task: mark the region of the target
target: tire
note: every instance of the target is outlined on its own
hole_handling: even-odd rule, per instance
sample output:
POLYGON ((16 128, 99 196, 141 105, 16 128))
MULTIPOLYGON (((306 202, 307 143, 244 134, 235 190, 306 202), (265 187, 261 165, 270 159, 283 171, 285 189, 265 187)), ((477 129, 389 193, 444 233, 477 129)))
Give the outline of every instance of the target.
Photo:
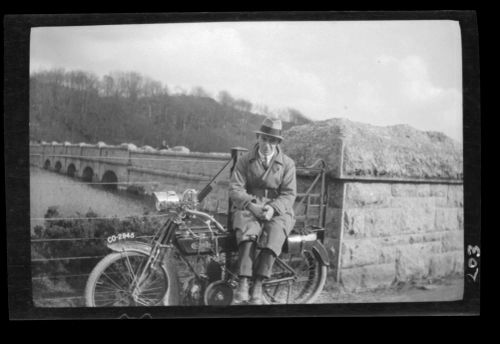
POLYGON ((132 281, 142 265, 148 260, 149 256, 143 253, 132 251, 127 251, 123 252, 112 253, 103 258, 96 266, 91 273, 87 282, 85 290, 85 297, 86 307, 150 306, 171 305, 179 303, 178 282, 176 271, 172 264, 162 267, 156 267, 147 275, 141 284, 141 290, 136 297, 132 296, 131 289, 132 281))
POLYGON ((288 303, 297 304, 313 303, 322 291, 326 281, 327 273, 327 267, 313 251, 305 250, 298 254, 293 255, 287 254, 283 254, 279 257, 297 273, 297 280, 292 282, 289 290, 288 282, 277 283, 272 281, 281 278, 291 275, 277 260, 274 264, 271 278, 263 283, 263 291, 264 297, 268 304, 284 304, 288 303))

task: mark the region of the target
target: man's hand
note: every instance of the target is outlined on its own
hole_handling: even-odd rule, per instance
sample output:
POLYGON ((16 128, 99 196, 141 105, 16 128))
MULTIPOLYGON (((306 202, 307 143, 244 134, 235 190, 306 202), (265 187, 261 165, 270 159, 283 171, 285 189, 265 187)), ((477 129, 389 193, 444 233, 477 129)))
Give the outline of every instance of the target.
POLYGON ((267 204, 262 208, 262 218, 267 221, 271 220, 274 214, 274 208, 267 204))
POLYGON ((263 207, 260 206, 254 203, 250 203, 247 207, 247 208, 250 212, 254 214, 254 216, 258 218, 258 219, 262 219, 263 217, 263 207))

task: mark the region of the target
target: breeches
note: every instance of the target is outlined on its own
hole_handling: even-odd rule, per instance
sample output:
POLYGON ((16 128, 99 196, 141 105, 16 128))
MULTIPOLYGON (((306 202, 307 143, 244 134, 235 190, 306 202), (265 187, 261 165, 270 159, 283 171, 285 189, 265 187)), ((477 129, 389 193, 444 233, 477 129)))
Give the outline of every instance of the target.
POLYGON ((275 259, 274 253, 267 249, 262 249, 256 257, 256 243, 252 241, 245 241, 239 244, 238 272, 237 270, 238 276, 250 277, 257 276, 268 278, 271 276, 272 269, 275 259))
POLYGON ((239 254, 238 275, 250 277, 254 275, 258 275, 267 278, 271 277, 270 276, 275 257, 280 255, 285 240, 293 225, 293 219, 290 215, 276 216, 269 221, 258 220, 250 211, 237 211, 234 213, 233 224, 239 249, 239 254), (256 248, 260 248, 260 254, 256 254, 256 248))
POLYGON ((236 238, 238 245, 242 242, 247 241, 257 241, 259 247, 269 249, 278 257, 281 253, 282 247, 286 239, 288 234, 291 230, 293 225, 293 217, 287 214, 273 217, 270 221, 262 221, 257 219, 250 211, 246 210, 243 211, 239 210, 234 213, 233 223, 233 227, 235 230, 236 238))

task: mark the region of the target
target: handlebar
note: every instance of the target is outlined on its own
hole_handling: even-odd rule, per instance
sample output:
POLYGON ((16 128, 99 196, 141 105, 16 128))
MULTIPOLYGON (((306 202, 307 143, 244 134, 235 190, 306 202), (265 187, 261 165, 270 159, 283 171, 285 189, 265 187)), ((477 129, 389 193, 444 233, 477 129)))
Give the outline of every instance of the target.
POLYGON ((226 232, 227 230, 212 216, 208 214, 201 211, 185 208, 184 211, 189 214, 193 215, 198 216, 207 220, 214 223, 218 230, 219 230, 222 232, 226 232))

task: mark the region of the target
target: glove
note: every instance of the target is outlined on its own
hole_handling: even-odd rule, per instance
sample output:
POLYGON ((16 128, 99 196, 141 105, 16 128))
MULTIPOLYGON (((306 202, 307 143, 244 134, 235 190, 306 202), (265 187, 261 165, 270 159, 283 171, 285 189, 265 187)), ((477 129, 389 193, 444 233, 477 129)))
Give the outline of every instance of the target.
POLYGON ((262 219, 263 217, 263 208, 260 206, 254 203, 249 203, 248 207, 247 205, 247 210, 248 210, 255 215, 254 216, 258 218, 258 219, 262 219))
POLYGON ((274 211, 275 212, 273 207, 267 204, 263 206, 262 211, 262 219, 267 221, 271 220, 274 215, 274 211))

